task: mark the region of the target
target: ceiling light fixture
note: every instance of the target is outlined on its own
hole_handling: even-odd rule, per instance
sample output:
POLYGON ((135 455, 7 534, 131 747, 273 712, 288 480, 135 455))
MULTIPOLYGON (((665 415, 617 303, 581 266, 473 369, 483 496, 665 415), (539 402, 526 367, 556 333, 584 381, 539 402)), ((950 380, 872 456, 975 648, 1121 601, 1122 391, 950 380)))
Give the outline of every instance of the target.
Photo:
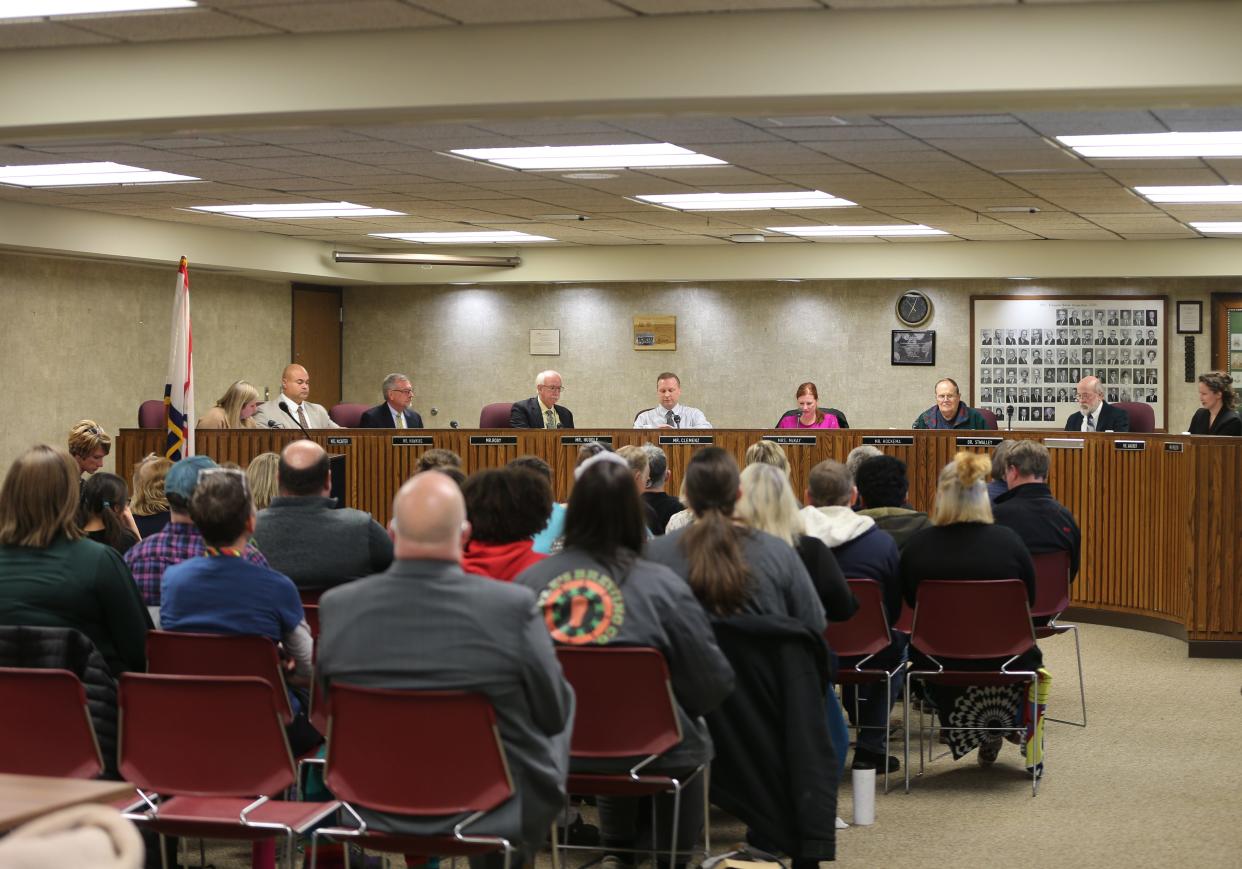
POLYGON ((618 177, 615 173, 601 172, 572 172, 561 176, 566 179, 577 180, 604 180, 613 179, 618 177))
POLYGON ((902 224, 898 225, 860 225, 856 226, 842 225, 765 227, 769 231, 801 237, 884 237, 949 235, 946 232, 920 224, 902 224))
POLYGON ((657 195, 637 195, 635 199, 648 203, 686 211, 713 211, 822 208, 854 206, 854 202, 817 190, 762 193, 708 193, 657 195))
POLYGON ((386 253, 333 251, 334 262, 343 263, 392 264, 415 265, 428 269, 438 265, 449 266, 470 266, 513 268, 521 265, 521 258, 516 256, 466 256, 446 254, 422 253, 386 253))
POLYGON ((381 238, 427 244, 501 244, 557 241, 554 238, 515 231, 482 231, 470 232, 429 232, 389 233, 369 233, 371 237, 381 238))
POLYGON ((235 217, 254 219, 302 219, 348 217, 403 216, 402 212, 370 207, 347 202, 313 202, 311 203, 287 203, 205 206, 191 206, 189 210, 207 213, 222 214, 235 217))
POLYGON ((452 149, 451 154, 511 168, 528 170, 662 168, 709 165, 727 165, 724 161, 668 143, 582 146, 548 146, 472 149, 452 149))
POLYGON ((28 187, 65 187, 134 184, 152 184, 199 181, 197 177, 150 170, 109 162, 77 163, 10 166, 0 167, 0 184, 28 187))
POLYGON ((0 4, 0 19, 52 17, 69 15, 98 14, 188 8, 197 7, 197 0, 10 0, 0 4))
POLYGON ((1069 136, 1057 136, 1057 140, 1082 156, 1102 158, 1215 157, 1242 157, 1242 131, 1224 131, 1220 132, 1170 132, 1166 133, 1069 136))
POLYGON ((1242 222, 1191 222, 1189 225, 1194 229, 1205 234, 1238 234, 1242 233, 1242 222))
POLYGON ((1242 203, 1242 185, 1204 185, 1200 186, 1143 186, 1132 188, 1137 192, 1152 202, 1163 203, 1242 203))

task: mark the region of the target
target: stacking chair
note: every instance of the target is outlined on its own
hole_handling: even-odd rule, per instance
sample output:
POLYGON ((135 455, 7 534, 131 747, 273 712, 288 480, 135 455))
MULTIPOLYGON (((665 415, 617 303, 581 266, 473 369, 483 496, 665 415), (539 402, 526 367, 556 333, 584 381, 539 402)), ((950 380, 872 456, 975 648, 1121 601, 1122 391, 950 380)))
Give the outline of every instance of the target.
MULTIPOLYGON (((859 604, 858 610, 846 622, 830 622, 823 635, 841 662, 836 674, 838 684, 859 685, 884 682, 886 703, 891 694, 892 679, 905 670, 905 664, 900 664, 889 670, 879 667, 866 667, 869 661, 889 647, 891 641, 881 586, 874 579, 852 578, 847 581, 859 604)), ((885 727, 885 757, 889 754, 890 741, 886 722, 885 727)), ((884 792, 889 791, 889 773, 886 766, 884 777, 884 792)), ((855 720, 859 721, 857 692, 855 698, 855 720)), ((859 724, 856 729, 860 731, 864 728, 859 724)))
MULTIPOLYGON (((658 650, 640 647, 591 647, 559 646, 556 651, 566 679, 575 690, 576 706, 571 746, 571 768, 620 759, 640 759, 628 771, 613 773, 569 773, 567 791, 576 795, 652 796, 666 792, 674 793, 669 865, 678 864, 677 837, 680 817, 681 791, 697 776, 702 776, 706 791, 707 779, 702 765, 683 778, 642 771, 664 753, 680 743, 682 736, 666 662, 658 650)), ((657 859, 656 812, 653 800, 652 846, 650 853, 653 867, 657 859)), ((588 848, 564 844, 561 849, 588 848)), ((705 844, 705 854, 710 851, 710 839, 705 844)), ((704 818, 705 835, 710 827, 704 818)), ((705 792, 705 816, 708 803, 705 792)))
POLYGON ((265 680, 251 676, 187 676, 126 673, 120 679, 119 771, 138 788, 146 809, 125 813, 128 819, 163 836, 168 835, 196 838, 263 840, 283 836, 287 846, 289 868, 294 869, 296 838, 337 811, 339 802, 290 802, 270 800, 294 784, 295 769, 274 692, 265 680))
MULTIPOLYGON (((919 584, 910 647, 931 659, 938 668, 922 670, 912 668, 907 671, 905 707, 905 783, 907 794, 910 788, 909 756, 911 723, 909 707, 912 683, 917 679, 930 684, 954 686, 1023 684, 1037 686, 1038 674, 1033 670, 1013 670, 1009 668, 1017 658, 1036 645, 1028 607, 1026 586, 1018 579, 978 581, 954 580, 927 581, 919 584), (939 662, 944 659, 969 660, 1006 659, 1000 668, 993 670, 949 670, 939 662)), ((1016 724, 1010 728, 960 727, 954 729, 1023 732, 1026 725, 1016 724)), ((1032 795, 1038 792, 1039 772, 1036 766, 1032 771, 1032 795)), ((1038 704, 1032 699, 1031 720, 1035 719, 1038 704)), ((925 733, 920 726, 920 744, 925 733)))
POLYGON ((505 869, 510 868, 514 847, 504 837, 467 834, 466 828, 512 796, 513 787, 492 707, 485 695, 453 691, 421 691, 366 688, 334 683, 329 690, 329 738, 325 776, 327 786, 341 801, 357 826, 321 828, 312 834, 311 869, 315 869, 320 838, 345 839, 371 850, 426 853, 450 856, 473 855, 503 850, 505 869), (426 836, 370 830, 354 806, 377 812, 443 819, 447 825, 455 815, 468 814, 447 833, 426 836))
POLYGON ((1033 556, 1036 573, 1036 600, 1031 612, 1032 619, 1035 623, 1035 635, 1038 640, 1073 632, 1078 669, 1082 720, 1074 721, 1047 716, 1049 720, 1084 727, 1087 723, 1087 716, 1081 652, 1077 625, 1057 622, 1061 613, 1068 608, 1070 600, 1070 561, 1068 551, 1057 551, 1033 556))
POLYGON ((0 773, 94 779, 104 771, 104 765, 87 704, 85 690, 77 677, 67 670, 11 668, 0 668, 0 707, 6 711, 0 717, 0 773))
POLYGON ((279 656, 275 645, 270 639, 258 636, 171 632, 152 630, 147 633, 148 672, 158 674, 218 676, 253 676, 261 679, 271 686, 283 721, 287 724, 293 720, 293 712, 282 674, 279 656))

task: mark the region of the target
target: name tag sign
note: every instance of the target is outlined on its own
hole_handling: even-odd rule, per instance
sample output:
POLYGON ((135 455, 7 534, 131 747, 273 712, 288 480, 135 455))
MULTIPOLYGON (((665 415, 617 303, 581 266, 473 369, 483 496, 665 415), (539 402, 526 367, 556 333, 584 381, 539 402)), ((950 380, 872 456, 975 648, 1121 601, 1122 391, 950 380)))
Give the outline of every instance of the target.
POLYGON ((996 447, 1004 441, 1003 437, 981 437, 959 436, 955 438, 957 447, 982 447, 991 449, 996 447))
POLYGON ((504 435, 500 436, 469 436, 469 445, 474 446, 517 446, 518 439, 516 435, 504 435))
POLYGON ((352 437, 328 437, 327 444, 335 446, 348 446, 352 445, 352 437))
POLYGON ((817 442, 816 436, 812 435, 764 435, 761 440, 770 441, 785 446, 814 446, 817 442))
POLYGON ((1138 440, 1117 440, 1113 442, 1115 450, 1120 451, 1144 451, 1147 445, 1146 441, 1138 440))
POLYGON ((1164 442, 1164 452, 1180 453, 1184 452, 1185 445, 1181 442, 1164 442))
POLYGON ((864 445, 883 446, 914 446, 914 435, 903 435, 901 436, 863 436, 862 441, 864 445))
POLYGON ((1045 438, 1043 441, 1044 446, 1049 449, 1076 449, 1080 450, 1084 448, 1084 440, 1081 438, 1045 438))
POLYGON ((611 449, 613 445, 613 436, 605 435, 573 435, 571 436, 561 436, 560 441, 562 446, 580 446, 592 443, 599 443, 611 449))
POLYGON ((435 443, 431 436, 393 436, 391 442, 393 446, 431 446, 435 443))
POLYGON ((690 435, 659 435, 659 445, 714 445, 715 441, 714 436, 690 435))

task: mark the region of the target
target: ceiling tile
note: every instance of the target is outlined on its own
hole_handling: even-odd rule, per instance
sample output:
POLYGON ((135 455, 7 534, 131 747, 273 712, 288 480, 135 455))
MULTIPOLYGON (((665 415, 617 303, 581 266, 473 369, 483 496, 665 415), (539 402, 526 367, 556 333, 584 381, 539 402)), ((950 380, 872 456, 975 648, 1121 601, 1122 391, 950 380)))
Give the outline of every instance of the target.
POLYGON ((386 29, 449 25, 451 21, 442 16, 419 10, 397 0, 350 0, 350 2, 318 3, 270 3, 262 5, 251 5, 235 10, 238 17, 277 29, 294 33, 386 29))
POLYGON ((153 13, 130 13, 112 16, 93 16, 71 19, 80 29, 128 42, 137 42, 261 35, 278 32, 271 28, 202 7, 153 13))
POLYGON ((22 21, 0 24, 0 49, 26 49, 110 43, 117 40, 102 34, 95 33, 64 23, 45 21, 22 21))

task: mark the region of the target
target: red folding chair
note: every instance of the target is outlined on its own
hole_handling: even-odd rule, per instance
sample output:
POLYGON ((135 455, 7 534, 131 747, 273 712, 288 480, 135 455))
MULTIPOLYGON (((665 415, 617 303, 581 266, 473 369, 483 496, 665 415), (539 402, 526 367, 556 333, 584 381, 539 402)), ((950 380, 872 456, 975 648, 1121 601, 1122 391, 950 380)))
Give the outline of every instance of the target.
MULTIPOLYGON (((865 666, 871 659, 889 647, 891 639, 884 606, 882 588, 874 579, 852 578, 846 581, 858 602, 858 610, 845 622, 830 622, 824 633, 825 639, 840 661, 837 673, 837 684, 863 685, 883 682, 885 686, 885 704, 891 696, 892 679, 906 668, 904 662, 889 670, 865 666)), ((889 755, 890 739, 886 723, 885 730, 885 758, 889 755)), ((884 792, 889 792, 889 773, 885 763, 884 792)), ((855 697, 855 720, 859 722, 857 691, 855 697)), ((860 731, 864 728, 860 723, 855 729, 860 731)))
MULTIPOLYGON (((905 786, 908 794, 910 786, 909 754, 911 723, 909 706, 913 680, 950 686, 1025 684, 1037 687, 1038 673, 1033 670, 1010 670, 1010 666, 1020 656, 1034 647, 1036 642, 1028 607, 1026 586, 1018 579, 978 581, 954 580, 927 581, 919 584, 910 646, 931 659, 938 668, 934 670, 908 669, 906 678, 905 717, 905 786), (940 660, 967 660, 1006 659, 1001 667, 994 670, 946 669, 940 660)), ((1022 722, 1006 728, 960 726, 951 728, 942 720, 941 729, 1026 732, 1022 722)), ((1039 765, 1032 767, 1032 794, 1038 793, 1039 765)), ((1036 691, 1032 690, 1031 721, 1037 717, 1036 691)), ((925 733, 920 725, 920 744, 925 733)))
MULTIPOLYGON (((571 759, 586 767, 590 761, 642 758, 625 773, 569 773, 567 791, 575 795, 647 796, 670 791, 674 794, 669 859, 671 865, 678 864, 677 837, 682 789, 706 768, 701 765, 684 778, 643 772, 644 768, 681 742, 682 734, 666 662, 659 650, 639 647, 592 647, 558 646, 557 653, 565 677, 574 689, 576 700, 575 718, 571 744, 571 759)), ((656 812, 653 800, 651 865, 656 864, 656 812)), ((577 849, 600 850, 594 847, 561 845, 562 850, 577 849)), ((710 852, 710 838, 705 842, 705 855, 710 852)), ((704 817, 705 836, 709 836, 709 825, 704 817)), ((608 847, 609 852, 626 850, 608 847)))
POLYGON ((1036 572, 1036 600, 1030 614, 1035 625, 1035 634, 1038 640, 1073 632, 1078 670, 1082 718, 1080 722, 1046 716, 1049 720, 1084 727, 1087 723, 1087 716, 1081 652, 1077 625, 1057 622, 1061 613, 1068 608, 1070 601, 1070 559, 1067 550, 1032 556, 1036 572))
POLYGON ((253 676, 261 679, 271 686, 283 720, 287 724, 293 720, 293 712, 284 680, 277 648, 269 638, 251 635, 233 635, 175 632, 152 630, 147 633, 148 672, 155 674, 217 676, 253 676))
POLYGON ((325 774, 326 784, 357 823, 357 827, 321 828, 312 834, 311 867, 317 866, 319 837, 348 839, 367 849, 388 852, 411 852, 458 856, 504 850, 506 869, 511 865, 513 846, 505 837, 468 835, 464 829, 513 796, 513 788, 492 706, 484 695, 457 691, 421 691, 366 688, 334 683, 329 690, 329 739, 325 774), (468 812, 468 817, 452 826, 451 833, 424 836, 371 830, 353 806, 407 816, 450 818, 468 812))
POLYGON ((160 675, 126 673, 119 679, 119 772, 137 787, 147 810, 126 813, 127 818, 160 834, 196 838, 260 840, 283 836, 287 845, 288 867, 294 869, 295 839, 339 809, 339 802, 289 802, 269 799, 294 785, 295 770, 275 694, 265 680, 256 677, 160 675))
POLYGON ((82 684, 71 671, 55 669, 30 669, 2 667, 0 671, 0 707, 6 711, 0 717, 0 773, 90 779, 102 774, 104 766, 82 684))

